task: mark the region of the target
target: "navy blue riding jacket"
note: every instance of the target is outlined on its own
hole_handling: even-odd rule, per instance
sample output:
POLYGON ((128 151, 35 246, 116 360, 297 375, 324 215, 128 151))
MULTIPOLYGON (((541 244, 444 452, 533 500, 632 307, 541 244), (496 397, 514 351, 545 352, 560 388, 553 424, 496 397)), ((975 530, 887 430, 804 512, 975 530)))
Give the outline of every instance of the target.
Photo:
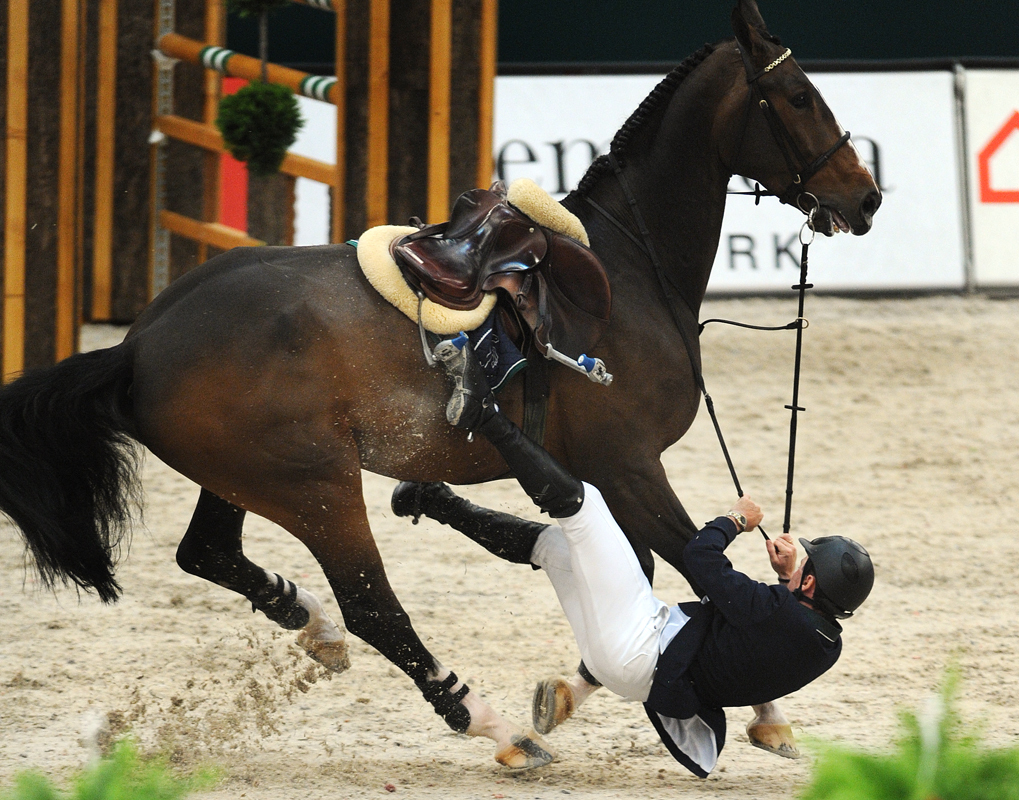
POLYGON ((769 702, 802 688, 832 667, 841 653, 841 626, 800 603, 785 586, 762 584, 735 570, 723 551, 739 534, 735 523, 726 516, 707 524, 687 546, 683 555, 690 577, 706 592, 703 603, 680 604, 690 618, 659 658, 657 670, 645 708, 671 753, 702 778, 711 770, 724 742, 724 707, 756 705, 769 702), (699 755, 691 760, 690 750, 700 748, 699 755), (709 727, 713 733, 714 749, 710 745, 709 727))

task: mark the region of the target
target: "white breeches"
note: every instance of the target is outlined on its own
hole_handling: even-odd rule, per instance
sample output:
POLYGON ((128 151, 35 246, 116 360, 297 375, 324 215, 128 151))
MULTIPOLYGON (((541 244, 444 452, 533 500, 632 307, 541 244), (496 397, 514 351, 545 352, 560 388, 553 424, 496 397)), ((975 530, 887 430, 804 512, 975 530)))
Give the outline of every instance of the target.
POLYGON ((585 482, 585 497, 580 511, 571 517, 561 519, 540 533, 530 559, 547 573, 569 622, 587 669, 610 691, 627 699, 645 701, 649 694, 660 650, 660 639, 670 616, 670 607, 655 597, 630 544, 609 511, 599 491, 585 482))

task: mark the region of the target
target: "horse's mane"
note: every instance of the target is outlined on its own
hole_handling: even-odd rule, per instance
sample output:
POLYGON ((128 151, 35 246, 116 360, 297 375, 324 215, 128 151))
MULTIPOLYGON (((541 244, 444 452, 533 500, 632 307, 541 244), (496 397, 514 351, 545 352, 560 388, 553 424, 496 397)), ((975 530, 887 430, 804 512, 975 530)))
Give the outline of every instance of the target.
MULTIPOLYGON (((684 79, 717 48, 717 44, 705 44, 701 49, 688 57, 659 82, 615 134, 610 145, 610 151, 621 164, 625 163, 625 155, 632 140, 669 101, 684 79)), ((567 201, 575 195, 584 196, 600 178, 611 170, 610 162, 607 155, 601 155, 596 158, 580 181, 578 185, 565 200, 567 201)))

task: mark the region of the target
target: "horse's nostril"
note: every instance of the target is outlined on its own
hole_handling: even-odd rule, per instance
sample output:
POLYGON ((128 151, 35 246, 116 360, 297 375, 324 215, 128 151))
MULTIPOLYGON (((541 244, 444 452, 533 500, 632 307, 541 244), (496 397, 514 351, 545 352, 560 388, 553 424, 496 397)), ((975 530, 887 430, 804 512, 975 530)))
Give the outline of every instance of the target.
POLYGON ((866 216, 871 216, 876 212, 881 203, 881 196, 879 192, 873 191, 866 196, 861 205, 861 212, 866 216))

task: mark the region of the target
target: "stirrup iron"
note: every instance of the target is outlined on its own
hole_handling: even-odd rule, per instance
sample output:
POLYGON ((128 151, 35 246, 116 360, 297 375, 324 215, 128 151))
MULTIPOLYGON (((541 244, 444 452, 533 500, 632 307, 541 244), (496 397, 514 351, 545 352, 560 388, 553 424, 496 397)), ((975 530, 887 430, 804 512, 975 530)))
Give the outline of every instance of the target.
POLYGON ((602 360, 598 358, 592 358, 584 354, 574 359, 558 351, 549 343, 546 347, 545 358, 555 361, 583 374, 592 381, 604 386, 610 385, 614 376, 608 372, 602 360))

